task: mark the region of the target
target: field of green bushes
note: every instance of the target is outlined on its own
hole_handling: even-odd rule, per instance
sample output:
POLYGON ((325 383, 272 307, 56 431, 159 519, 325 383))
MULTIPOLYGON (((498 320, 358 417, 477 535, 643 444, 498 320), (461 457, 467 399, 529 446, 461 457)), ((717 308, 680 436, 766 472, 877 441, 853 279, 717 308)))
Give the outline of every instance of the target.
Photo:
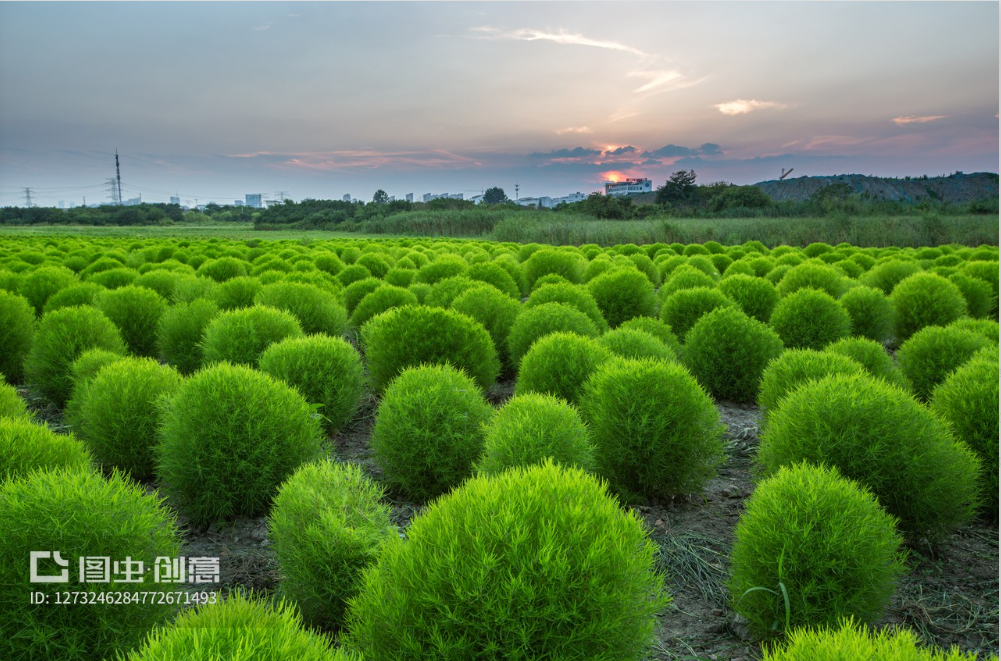
MULTIPOLYGON (((674 226, 628 242, 606 245, 629 221, 611 222, 602 239, 567 226, 501 223, 489 230, 503 241, 396 238, 230 239, 200 236, 0 234, 0 605, 3 614, 2 659, 622 659, 665 658, 665 622, 687 585, 663 566, 669 550, 642 513, 669 503, 690 508, 733 458, 723 409, 760 413, 760 432, 750 446, 754 490, 743 500, 725 557, 720 614, 757 659, 997 659, 997 622, 987 640, 946 650, 908 626, 877 626, 917 558, 934 557, 972 525, 996 538, 998 515, 998 246, 994 244, 908 247, 815 241, 799 247, 674 226), (191 593, 214 587, 153 582, 160 559, 184 556, 192 534, 254 516, 263 519, 279 571, 276 591, 228 590, 213 603, 190 607, 191 593), (77 562, 96 557, 143 563, 141 587, 150 603, 113 603, 124 586, 111 580, 77 584, 77 562), (57 551, 69 561, 70 583, 32 582, 29 551, 57 551), (343 437, 370 416, 363 443, 371 465, 344 452, 343 437), (98 603, 56 606, 62 592, 87 590, 98 603), (401 526, 390 512, 403 501, 418 513, 401 526)), ((920 246, 938 226, 920 226, 899 242, 920 246)), ((852 221, 842 228, 850 240, 864 230, 852 221)))

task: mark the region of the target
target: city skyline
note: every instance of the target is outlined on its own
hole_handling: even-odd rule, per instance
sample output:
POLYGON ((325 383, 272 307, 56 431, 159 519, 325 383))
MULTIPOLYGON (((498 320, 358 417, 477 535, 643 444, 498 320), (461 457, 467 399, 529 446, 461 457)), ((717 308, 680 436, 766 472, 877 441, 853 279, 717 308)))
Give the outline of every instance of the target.
POLYGON ((998 4, 985 2, 743 3, 270 3, 12 3, 0 3, 0 206, 22 204, 28 187, 39 204, 108 201, 104 182, 114 175, 114 151, 121 154, 123 197, 166 202, 170 196, 226 204, 250 194, 339 199, 345 194, 368 201, 377 188, 401 199, 407 193, 465 193, 466 198, 494 185, 528 197, 600 190, 605 179, 648 177, 658 186, 676 169, 695 169, 701 183, 722 180, 743 184, 772 179, 794 167, 793 177, 855 173, 898 177, 998 170, 998 4))

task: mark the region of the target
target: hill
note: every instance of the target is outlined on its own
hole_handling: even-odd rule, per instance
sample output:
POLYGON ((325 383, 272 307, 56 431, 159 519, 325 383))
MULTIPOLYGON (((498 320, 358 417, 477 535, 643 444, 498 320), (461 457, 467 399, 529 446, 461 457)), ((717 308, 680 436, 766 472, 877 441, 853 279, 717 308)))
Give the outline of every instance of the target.
POLYGON ((978 173, 966 174, 958 172, 949 176, 896 179, 875 177, 853 174, 791 178, 783 180, 771 180, 754 184, 776 201, 805 201, 822 188, 836 184, 843 184, 849 187, 851 193, 858 193, 879 200, 910 202, 919 202, 926 199, 955 204, 964 204, 986 198, 997 197, 999 193, 999 176, 994 173, 978 173))

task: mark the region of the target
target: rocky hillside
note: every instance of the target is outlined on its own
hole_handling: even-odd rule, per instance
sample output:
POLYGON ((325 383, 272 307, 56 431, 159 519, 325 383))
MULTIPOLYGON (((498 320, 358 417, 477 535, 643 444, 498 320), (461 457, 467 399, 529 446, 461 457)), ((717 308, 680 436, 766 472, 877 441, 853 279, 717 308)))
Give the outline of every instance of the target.
POLYGON ((854 193, 867 194, 872 198, 895 201, 916 202, 929 199, 956 204, 964 204, 984 198, 997 197, 999 193, 999 176, 994 173, 979 173, 965 174, 958 172, 949 176, 901 179, 883 178, 854 174, 790 178, 760 182, 755 184, 776 201, 803 201, 809 199, 817 190, 836 184, 846 184, 854 193))

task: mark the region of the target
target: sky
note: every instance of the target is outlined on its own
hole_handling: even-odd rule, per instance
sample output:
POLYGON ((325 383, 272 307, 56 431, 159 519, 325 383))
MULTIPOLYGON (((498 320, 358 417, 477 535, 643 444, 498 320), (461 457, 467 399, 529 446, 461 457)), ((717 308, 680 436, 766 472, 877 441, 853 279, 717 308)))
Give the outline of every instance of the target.
POLYGON ((26 187, 37 205, 108 202, 116 148, 120 156, 123 197, 158 202, 176 194, 186 203, 229 203, 250 193, 304 199, 370 198, 378 188, 398 198, 410 193, 463 193, 467 198, 495 185, 521 197, 598 191, 608 179, 647 177, 658 187, 675 171, 695 169, 698 183, 724 181, 743 185, 776 178, 792 167, 792 177, 855 173, 897 177, 998 170, 999 2, 761 2, 0 2, 0 206, 24 205, 26 187))

